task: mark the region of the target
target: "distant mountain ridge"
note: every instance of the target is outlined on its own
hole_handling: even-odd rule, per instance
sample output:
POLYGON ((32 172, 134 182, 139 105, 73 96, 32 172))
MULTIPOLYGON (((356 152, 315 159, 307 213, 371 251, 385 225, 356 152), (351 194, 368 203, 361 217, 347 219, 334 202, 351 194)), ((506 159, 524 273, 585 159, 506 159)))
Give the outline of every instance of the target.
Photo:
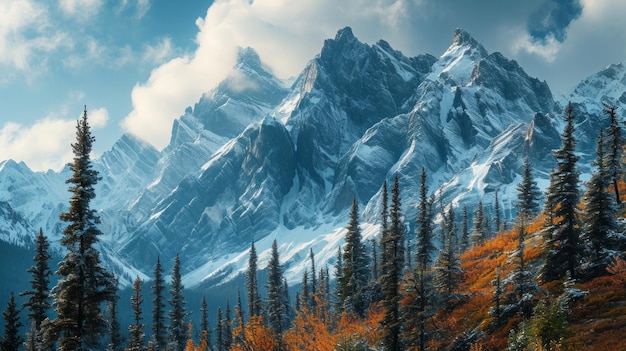
MULTIPOLYGON (((298 281, 311 247, 322 265, 332 262, 342 238, 351 201, 355 195, 363 211, 361 220, 366 238, 376 237, 381 184, 397 175, 400 179, 402 203, 408 225, 415 219, 421 168, 427 169, 430 190, 438 199, 436 203, 458 207, 466 204, 471 212, 480 198, 489 210, 497 189, 507 219, 515 217, 513 201, 525 154, 530 157, 540 184, 545 184, 554 162, 550 151, 558 147, 563 106, 571 100, 577 117, 581 171, 586 173, 594 156, 596 135, 608 120, 601 112, 603 102, 614 104, 623 118, 626 105, 626 69, 623 64, 613 65, 581 82, 567 97, 554 98, 547 83, 527 75, 517 63, 496 52, 491 54, 467 32, 457 28, 450 46, 439 58, 427 54, 408 58, 382 40, 371 46, 359 41, 348 26, 324 42, 320 54, 311 60, 290 86, 267 70, 252 48, 241 49, 235 66, 224 81, 203 96, 173 123, 170 144, 161 152, 129 135, 123 135, 113 147, 94 162, 102 177, 94 204, 102 219, 101 249, 108 264, 127 284, 136 274, 149 279, 158 255, 166 266, 180 253, 187 287, 195 287, 231 279, 245 267, 245 254, 251 242, 255 240, 262 261, 274 237, 278 239, 290 281, 298 281)), ((65 183, 69 171, 39 173, 30 171, 26 165, 4 160, 0 166, 0 240, 24 247, 40 228, 57 243, 62 229, 57 215, 66 208, 69 197, 65 183)))

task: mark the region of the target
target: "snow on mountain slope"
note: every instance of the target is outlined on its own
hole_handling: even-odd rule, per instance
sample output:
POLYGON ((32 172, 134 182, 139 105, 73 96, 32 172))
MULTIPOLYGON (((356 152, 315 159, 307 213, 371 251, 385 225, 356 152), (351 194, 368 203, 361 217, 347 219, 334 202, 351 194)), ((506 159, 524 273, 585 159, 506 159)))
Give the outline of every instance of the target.
MULTIPOLYGON (((231 280, 245 269, 250 242, 255 241, 261 269, 265 266, 272 241, 276 238, 289 283, 299 282, 303 270, 309 267, 308 252, 313 249, 318 267, 332 264, 343 239, 350 205, 355 195, 362 210, 361 223, 366 240, 377 237, 381 184, 397 175, 400 179, 402 204, 407 223, 414 221, 422 166, 428 171, 429 189, 438 198, 436 205, 468 206, 470 213, 481 198, 488 212, 497 189, 507 219, 515 216, 513 205, 524 156, 530 157, 540 184, 545 184, 554 161, 550 151, 560 146, 561 115, 566 101, 572 100, 578 117, 579 152, 588 164, 595 149, 595 134, 608 120, 601 113, 603 100, 618 106, 621 114, 626 104, 626 70, 623 65, 613 65, 584 81, 567 97, 555 102, 547 84, 527 75, 518 64, 498 53, 490 53, 464 29, 454 31, 451 46, 438 58, 428 55, 407 57, 382 40, 373 45, 361 43, 347 26, 325 42, 319 55, 309 62, 289 89, 266 69, 253 49, 241 49, 238 61, 227 78, 174 121, 170 143, 161 153, 129 136, 123 136, 111 149, 94 162, 102 177, 94 204, 101 214, 103 235, 100 248, 104 259, 127 283, 134 276, 149 278, 158 255, 167 270, 176 254, 181 254, 185 286, 190 288, 231 280)), ((26 246, 40 226, 57 244, 62 228, 57 215, 68 207, 67 171, 42 173, 32 172, 23 164, 7 161, 0 163, 0 240, 26 246)))

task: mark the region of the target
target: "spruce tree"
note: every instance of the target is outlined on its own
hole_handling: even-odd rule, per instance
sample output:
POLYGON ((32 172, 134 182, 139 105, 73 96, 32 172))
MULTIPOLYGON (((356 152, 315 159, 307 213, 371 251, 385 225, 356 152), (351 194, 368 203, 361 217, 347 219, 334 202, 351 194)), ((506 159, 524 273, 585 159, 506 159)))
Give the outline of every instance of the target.
POLYGON ((209 351, 211 349, 211 345, 210 338, 211 340, 211 335, 208 317, 208 308, 205 295, 203 296, 201 304, 201 311, 200 309, 201 318, 200 326, 202 338, 209 351))
POLYGON ((274 239, 272 246, 270 259, 268 263, 267 286, 266 284, 268 301, 268 322, 275 335, 280 335, 286 326, 283 323, 283 317, 285 313, 283 303, 283 271, 280 262, 276 239, 274 239))
POLYGON ((536 181, 535 181, 531 171, 531 165, 527 156, 524 161, 524 166, 522 180, 517 186, 517 202, 516 204, 518 208, 518 222, 523 223, 525 226, 529 220, 539 214, 539 201, 541 194, 536 181))
POLYGON ((464 204, 462 211, 461 235, 460 240, 460 244, 459 246, 460 252, 464 252, 469 246, 470 245, 469 238, 469 226, 468 221, 469 223, 467 207, 464 204))
POLYGON ((165 281, 163 275, 163 270, 160 261, 160 256, 157 256, 157 261, 154 270, 154 278, 152 286, 151 285, 153 298, 152 301, 152 326, 151 324, 152 333, 151 342, 157 350, 164 350, 167 345, 167 333, 165 321, 165 305, 164 301, 165 281))
POLYGON ((392 197, 389 215, 390 222, 386 233, 383 233, 384 237, 382 244, 383 249, 382 258, 383 263, 381 281, 381 286, 384 297, 382 303, 383 308, 382 335, 384 349, 387 351, 396 351, 401 349, 400 336, 400 322, 399 303, 400 299, 399 284, 402 274, 402 269, 404 265, 403 239, 404 235, 404 227, 402 220, 401 208, 399 193, 399 181, 396 175, 392 189, 392 197))
POLYGON ((355 312, 362 317, 367 306, 362 295, 362 291, 367 284, 368 278, 368 264, 364 246, 362 242, 362 238, 358 218, 358 204, 355 196, 350 213, 350 220, 347 229, 343 254, 343 268, 341 277, 338 283, 340 286, 340 300, 344 303, 344 308, 348 311, 355 312))
POLYGON ((483 244, 486 239, 485 226, 485 219, 482 200, 479 200, 474 216, 473 221, 473 228, 471 233, 469 237, 470 242, 474 245, 479 245, 483 244))
POLYGON ((246 282, 248 309, 249 317, 257 316, 261 314, 261 304, 258 287, 257 276, 257 260, 258 260, 254 242, 252 242, 249 253, 248 266, 246 274, 246 282))
POLYGON ((108 312, 110 335, 110 340, 109 345, 107 349, 109 351, 118 351, 122 350, 122 342, 121 327, 119 322, 118 311, 118 303, 119 297, 116 293, 116 296, 109 302, 107 308, 108 312))
POLYGON ((22 326, 19 315, 20 310, 16 304, 13 292, 11 292, 9 302, 8 300, 6 308, 3 312, 3 317, 5 322, 4 329, 4 333, 0 341, 0 349, 4 351, 15 351, 19 350, 24 340, 21 335, 20 330, 22 326))
POLYGON ((379 265, 378 260, 377 243, 375 239, 371 239, 370 242, 371 247, 370 260, 371 264, 370 271, 370 279, 372 282, 376 282, 378 280, 379 276, 379 265))
POLYGON ((622 136, 622 129, 616 114, 617 107, 605 104, 603 111, 606 114, 610 116, 610 123, 607 130, 608 138, 608 148, 605 156, 606 158, 606 162, 605 166, 608 174, 609 180, 612 186, 615 196, 615 201, 618 206, 622 203, 621 202, 618 183, 623 174, 623 169, 621 161, 624 145, 624 140, 622 136))
POLYGON ((495 233, 497 233, 501 231, 502 230, 502 226, 501 211, 499 198, 497 189, 495 192, 494 205, 494 221, 493 219, 495 229, 495 233))
POLYGON ((217 320, 215 329, 216 335, 216 351, 224 351, 224 342, 223 333, 224 327, 223 323, 224 323, 221 306, 217 308, 217 320))
POLYGON ((34 339, 37 343, 41 343, 41 324, 47 317, 47 313, 51 306, 49 292, 50 276, 52 272, 49 267, 48 261, 53 257, 49 253, 49 249, 50 245, 47 238, 43 233, 41 227, 39 233, 35 239, 36 247, 35 251, 36 253, 33 259, 35 265, 27 270, 32 276, 30 281, 31 289, 20 293, 20 296, 29 296, 28 300, 22 306, 28 309, 28 317, 31 327, 28 337, 34 339))
POLYGON ((524 318, 529 318, 532 312, 532 302, 534 298, 533 294, 539 291, 534 275, 526 263, 525 256, 525 228, 522 220, 519 226, 518 244, 515 250, 511 253, 509 262, 514 266, 510 274, 501 282, 505 286, 512 286, 512 289, 506 289, 505 300, 512 304, 507 309, 520 312, 524 318))
POLYGON ((302 281, 301 286, 301 293, 298 298, 300 306, 299 305, 300 310, 305 310, 309 308, 310 294, 308 282, 309 281, 308 274, 308 270, 305 269, 303 273, 302 281))
POLYGON ((570 103, 566 110, 565 121, 566 125, 562 134, 562 147, 558 150, 553 151, 553 155, 556 159, 557 167, 551 174, 550 183, 546 197, 546 208, 551 209, 552 214, 546 216, 552 218, 552 223, 546 229, 549 233, 545 235, 543 252, 544 256, 544 263, 540 271, 540 278, 546 282, 565 278, 568 270, 573 278, 577 278, 579 274, 579 266, 583 253, 583 248, 579 241, 579 215, 577 206, 579 202, 579 173, 576 169, 578 157, 575 153, 576 140, 574 136, 575 131, 573 109, 570 103))
POLYGON ((173 271, 171 279, 170 290, 170 298, 169 303, 171 308, 168 314, 169 320, 169 324, 168 328, 170 333, 170 339, 173 350, 178 351, 182 351, 185 349, 187 328, 185 304, 181 274, 180 269, 180 256, 177 254, 174 261, 173 271))
MULTIPOLYGON (((337 252, 337 256, 336 261, 334 267, 334 275, 336 282, 338 282, 342 279, 343 273, 343 264, 342 251, 339 245, 337 252)), ((341 284, 337 283, 335 287, 334 292, 335 299, 334 304, 335 311, 339 313, 343 312, 344 306, 344 300, 340 297, 342 296, 341 289, 341 284)))
POLYGON ((604 152, 604 133, 600 131, 596 152, 597 156, 594 164, 597 168, 587 183, 587 190, 583 197, 584 211, 581 238, 588 251, 587 258, 584 267, 589 278, 604 274, 614 255, 614 248, 619 247, 615 239, 618 226, 616 221, 617 215, 615 200, 609 189, 611 182, 611 177, 604 152))
POLYGON ((418 208, 418 215, 416 223, 417 232, 416 257, 416 264, 425 267, 430 267, 432 262, 432 254, 436 249, 433 243, 432 217, 428 197, 427 177, 426 170, 422 168, 420 188, 420 198, 418 208))
POLYGON ((131 297, 131 306, 133 313, 133 319, 134 323, 128 327, 129 334, 128 347, 124 350, 129 351, 140 351, 145 350, 144 341, 145 334, 144 333, 144 324, 140 322, 144 319, 141 317, 142 312, 141 308, 144 301, 141 292, 141 281, 138 276, 134 281, 133 286, 133 294, 131 297))
POLYGON ((436 289, 441 295, 446 304, 451 300, 457 289, 458 285, 461 281, 462 276, 462 272, 456 248, 456 235, 452 230, 446 237, 446 241, 442 250, 440 250, 439 255, 435 263, 435 269, 434 284, 436 289))
POLYGON ((501 268, 502 267, 498 266, 496 272, 496 276, 494 280, 492 280, 492 285, 494 286, 494 290, 492 300, 494 304, 489 311, 489 315, 495 318, 496 325, 499 326, 502 324, 502 307, 503 301, 504 287, 502 283, 501 274, 501 268))
POLYGON ((113 276, 101 264, 100 255, 96 248, 101 232, 98 228, 99 218, 95 210, 91 208, 91 202, 96 196, 94 187, 100 179, 98 173, 93 167, 91 159, 92 145, 95 139, 91 134, 86 108, 77 123, 76 142, 72 144, 73 161, 69 166, 72 174, 66 183, 70 184, 69 191, 71 195, 69 211, 60 214, 60 219, 69 224, 63 231, 61 243, 66 249, 66 253, 56 273, 59 277, 58 283, 53 289, 53 302, 56 314, 56 318, 46 325, 46 343, 49 347, 57 340, 59 350, 79 351, 98 347, 109 326, 101 310, 103 304, 114 298, 116 289, 113 276))
POLYGON ((401 330, 403 342, 400 347, 404 346, 410 349, 425 350, 430 332, 427 327, 427 319, 433 315, 435 311, 433 307, 435 300, 435 296, 433 288, 433 275, 432 270, 418 263, 410 273, 404 283, 405 296, 401 311, 401 330))
POLYGON ((224 350, 229 351, 232 345, 232 318, 231 314, 230 303, 227 299, 225 311, 225 316, 223 324, 223 336, 224 350))
POLYGON ((317 284, 318 284, 316 276, 315 259, 314 253, 312 248, 310 248, 309 257, 310 257, 311 265, 310 289, 311 295, 310 293, 310 298, 308 302, 309 306, 314 307, 316 306, 315 296, 314 296, 317 291, 317 284))

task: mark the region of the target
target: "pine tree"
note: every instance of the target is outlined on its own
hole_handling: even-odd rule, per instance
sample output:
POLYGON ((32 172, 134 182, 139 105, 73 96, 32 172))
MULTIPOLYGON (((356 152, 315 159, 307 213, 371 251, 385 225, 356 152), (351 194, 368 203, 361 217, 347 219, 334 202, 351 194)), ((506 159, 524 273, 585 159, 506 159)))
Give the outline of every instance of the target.
POLYGON ((208 309, 205 295, 203 296, 201 304, 201 308, 200 312, 201 316, 201 320, 200 327, 202 335, 202 339, 209 350, 211 349, 211 344, 210 340, 211 336, 209 323, 208 316, 208 309))
POLYGON ((165 281, 163 275, 163 270, 160 261, 160 257, 157 255, 157 261, 154 270, 154 278, 152 286, 151 285, 153 298, 152 303, 153 304, 152 311, 152 326, 151 324, 152 334, 151 342, 159 351, 165 349, 167 345, 167 332, 165 322, 165 306, 164 299, 165 281))
POLYGON ((432 270, 418 263, 414 269, 409 273, 407 278, 404 283, 404 291, 405 295, 401 311, 402 315, 401 323, 402 338, 404 342, 403 346, 412 349, 425 350, 430 332, 427 327, 427 319, 433 315, 435 311, 434 305, 435 299, 435 293, 433 289, 433 277, 432 270))
POLYGON ((468 220, 469 222, 467 208, 464 204, 462 212, 462 225, 461 230, 460 245, 460 252, 464 252, 469 246, 469 229, 468 220))
POLYGON ((434 282, 436 289, 441 295, 443 299, 447 304, 450 301, 457 289, 462 277, 462 272, 459 259, 456 250, 455 238, 456 236, 453 230, 446 237, 446 241, 442 250, 440 250, 439 255, 435 263, 435 271, 434 282))
POLYGON ((348 311, 354 312, 362 317, 367 306, 362 295, 362 291, 367 284, 368 279, 368 265, 366 258, 365 248, 362 242, 362 238, 358 220, 358 204, 355 196, 350 213, 350 220, 347 229, 343 254, 343 268, 341 277, 338 283, 340 286, 340 300, 344 304, 344 308, 348 311))
MULTIPOLYGON (((242 334, 246 333, 245 332, 245 324, 244 313, 241 298, 241 293, 239 288, 238 286, 237 293, 237 305, 235 310, 237 326, 241 333, 242 334)), ((233 337, 233 342, 237 341, 233 337)))
POLYGON ((258 261, 256 250, 253 242, 252 242, 249 254, 248 267, 246 274, 246 283, 248 306, 249 312, 249 317, 257 316, 261 314, 261 304, 258 287, 257 276, 257 259, 258 261))
POLYGON ((170 290, 170 298, 169 303, 171 308, 168 314, 169 320, 169 324, 168 328, 170 332, 170 340, 174 351, 183 351, 185 347, 186 342, 187 324, 186 319, 185 302, 183 292, 183 288, 180 269, 180 256, 177 254, 174 261, 173 271, 171 279, 170 290))
POLYGON ((35 240, 36 245, 35 256, 33 257, 34 265, 26 271, 33 275, 30 281, 31 289, 20 293, 20 296, 30 296, 27 301, 22 306, 28 309, 28 317, 31 327, 28 338, 32 338, 37 343, 41 343, 41 324, 47 317, 47 313, 51 306, 49 293, 50 275, 52 274, 48 262, 52 257, 49 253, 49 249, 50 245, 46 236, 45 237, 41 228, 35 240))
POLYGON ((227 300, 226 305, 225 312, 225 316, 223 324, 223 335, 224 351, 230 351, 232 344, 232 335, 233 337, 232 328, 232 319, 230 305, 229 300, 227 300))
POLYGON ((533 293, 539 292, 539 288, 535 280, 534 275, 527 266, 524 254, 525 246, 525 228, 522 221, 519 226, 518 245, 516 249, 510 254, 510 261, 514 266, 509 275, 502 282, 504 286, 512 286, 512 289, 507 290, 505 300, 510 302, 513 306, 508 309, 513 311, 519 311, 524 318, 529 318, 532 312, 532 301, 534 298, 533 293))
POLYGON ((133 286, 133 294, 131 297, 131 306, 133 313, 133 317, 134 323, 128 327, 129 333, 128 347, 124 350, 129 351, 140 351, 145 350, 144 341, 144 324, 141 323, 142 319, 142 312, 141 307, 143 303, 143 298, 141 292, 141 281, 138 276, 134 281, 133 286))
POLYGON ((623 174, 623 168, 621 162, 621 158, 624 145, 624 140, 622 136, 622 130, 616 112, 617 107, 605 104, 603 112, 610 116, 610 123, 607 130, 608 138, 608 149, 606 155, 606 162, 605 166, 615 195, 615 201, 618 206, 621 204, 618 182, 621 178, 623 174))
POLYGON ((552 214, 546 216, 552 218, 552 224, 545 228, 549 233, 545 235, 543 252, 544 256, 544 263, 540 271, 540 278, 546 282, 565 278, 568 270, 573 278, 577 278, 579 274, 579 265, 583 252, 583 248, 579 241, 579 216, 577 206, 580 198, 578 185, 579 179, 579 173, 576 169, 578 157, 575 153, 576 140, 574 136, 575 131, 573 109, 570 103, 567 108, 565 118, 566 125, 562 134, 562 147, 552 152, 557 161, 557 167, 551 174, 550 183, 546 197, 546 208, 551 209, 552 214))
POLYGON ((11 292, 9 301, 7 302, 7 306, 3 313, 3 317, 5 322, 4 329, 4 333, 0 341, 0 349, 4 351, 18 351, 24 340, 21 336, 20 329, 22 326, 19 316, 20 309, 17 308, 13 292, 11 292))
POLYGON ((419 211, 416 223, 417 233, 416 264, 425 267, 430 267, 432 263, 432 254, 436 248, 433 243, 432 215, 431 214, 428 197, 427 177, 426 170, 422 168, 420 188, 420 198, 418 208, 419 211))
POLYGON ((298 298, 300 306, 299 305, 300 310, 305 310, 309 308, 310 295, 308 283, 309 279, 308 276, 308 272, 305 268, 305 270, 303 273, 302 281, 301 286, 301 293, 298 298))
POLYGON ((609 184, 611 184, 611 175, 607 166, 607 160, 604 153, 604 133, 600 131, 596 152, 597 156, 594 164, 597 168, 587 183, 587 190, 583 197, 584 208, 581 238, 587 248, 588 253, 585 265, 586 275, 591 278, 605 273, 615 251, 610 250, 619 246, 615 240, 617 228, 617 212, 613 195, 609 191, 609 184))
POLYGON ((494 290, 493 294, 492 301, 495 305, 490 308, 489 315, 495 318, 496 324, 499 327, 502 323, 502 303, 504 291, 504 287, 502 283, 501 276, 501 268, 502 267, 498 266, 496 272, 496 278, 492 282, 493 287, 494 285, 494 290))
POLYGON ((122 342, 121 327, 119 322, 118 311, 118 305, 117 305, 119 298, 116 293, 114 298, 109 303, 107 307, 108 312, 110 335, 110 341, 107 350, 110 351, 119 351, 123 348, 121 346, 122 342))
POLYGON ((471 233, 469 237, 470 242, 474 245, 479 245, 483 244, 486 239, 485 226, 485 218, 483 210, 483 205, 482 200, 479 200, 474 216, 473 221, 473 228, 471 233))
POLYGON ((316 304, 315 298, 315 294, 317 290, 317 284, 318 284, 316 276, 315 259, 314 254, 312 249, 311 247, 309 254, 311 265, 310 289, 311 294, 308 303, 310 307, 314 308, 316 304))
POLYGON ((283 309, 283 300, 282 296, 283 292, 283 271, 280 262, 277 244, 275 238, 272 245, 270 261, 268 263, 267 286, 266 284, 268 300, 268 322, 275 335, 280 335, 286 326, 283 323, 283 316, 285 312, 283 309))
MULTIPOLYGON (((336 261, 334 267, 334 276, 336 281, 338 282, 342 279, 343 273, 343 261, 341 247, 338 247, 336 261)), ((337 283, 334 290, 334 295, 336 299, 334 303, 335 310, 339 313, 343 312, 344 306, 344 300, 341 299, 341 285, 337 283)))
POLYGON ((402 274, 401 270, 404 265, 403 239, 404 233, 404 228, 400 206, 399 187, 398 177, 396 175, 392 192, 391 208, 389 212, 390 222, 386 233, 383 233, 382 248, 383 246, 382 259, 383 263, 381 281, 381 286, 384 297, 382 304, 384 313, 382 324, 382 336, 384 349, 387 351, 396 351, 401 349, 400 336, 400 325, 399 302, 400 298, 399 287, 400 278, 402 274))
POLYGON ((71 194, 69 211, 61 213, 60 219, 68 224, 64 230, 61 242, 67 251, 56 273, 59 277, 58 283, 52 290, 56 316, 46 327, 46 344, 51 346, 55 341, 59 342, 59 350, 67 350, 78 351, 97 347, 107 329, 108 324, 101 310, 102 305, 114 298, 116 288, 113 276, 102 266, 99 253, 95 247, 102 232, 96 227, 100 220, 97 214, 91 207, 91 202, 96 196, 94 187, 100 179, 98 173, 93 167, 91 159, 92 145, 95 139, 91 134, 87 118, 86 107, 81 118, 77 123, 76 143, 72 144, 73 161, 69 166, 72 174, 66 183, 71 184, 69 190, 71 194))
POLYGON ((532 218, 539 214, 539 199, 541 194, 536 182, 533 177, 531 171, 531 165, 527 156, 524 162, 524 166, 522 178, 522 182, 517 185, 517 192, 518 222, 525 224, 532 218))
POLYGON ((224 323, 221 307, 218 307, 217 312, 217 320, 215 329, 216 333, 216 351, 224 351, 224 342, 223 333, 224 327, 223 323, 224 323))
POLYGON ((501 214, 500 203, 497 189, 495 192, 494 205, 494 222, 495 232, 497 233, 501 231, 502 229, 502 223, 501 214))

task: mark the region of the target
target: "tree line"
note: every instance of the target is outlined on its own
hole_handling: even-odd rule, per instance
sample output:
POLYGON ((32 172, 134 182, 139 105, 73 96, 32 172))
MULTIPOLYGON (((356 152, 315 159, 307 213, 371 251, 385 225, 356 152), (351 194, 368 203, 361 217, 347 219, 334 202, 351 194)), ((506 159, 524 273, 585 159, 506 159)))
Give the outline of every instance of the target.
MULTIPOLYGON (((250 247, 245 282, 246 313, 238 290, 234 316, 229 303, 217 309, 217 322, 214 328, 209 327, 207 301, 202 299, 198 338, 194 335, 185 304, 180 268, 180 257, 176 256, 169 286, 169 310, 166 310, 166 284, 159 258, 156 263, 151 283, 152 310, 151 335, 148 339, 142 315, 144 300, 139 277, 134 282, 130 304, 133 314, 132 324, 128 326, 128 340, 122 340, 115 277, 104 268, 95 245, 101 233, 97 227, 99 219, 89 202, 95 197, 94 186, 100 178, 92 166, 90 156, 93 141, 85 110, 77 124, 76 141, 72 146, 74 157, 69 180, 70 208, 59 216, 66 224, 61 242, 67 251, 56 272, 58 284, 50 289, 49 242, 41 230, 35 239, 36 245, 30 290, 20 293, 29 298, 24 304, 29 322, 27 335, 21 335, 20 310, 12 293, 4 313, 5 331, 0 343, 2 350, 212 350, 277 350, 308 349, 309 334, 316 334, 315 348, 323 350, 325 332, 345 327, 349 320, 364 321, 377 313, 374 340, 346 337, 327 347, 339 350, 367 350, 371 347, 387 351, 425 350, 438 333, 432 319, 439 312, 451 309, 469 299, 469 294, 460 288, 464 273, 459 256, 469 248, 479 246, 509 225, 502 219, 497 191, 494 198, 493 219, 486 216, 481 199, 474 210, 471 223, 467 207, 437 204, 427 185, 427 172, 422 168, 414 234, 409 232, 402 210, 399 179, 395 177, 389 194, 387 181, 382 184, 379 240, 364 241, 360 230, 358 199, 353 200, 343 246, 339 246, 332 275, 328 267, 316 268, 314 251, 309 252, 310 267, 303 274, 299 291, 291 300, 275 239, 267 266, 265 292, 261 295, 258 280, 258 258, 254 242, 250 247)), ((624 173, 622 128, 614 106, 606 106, 604 111, 609 117, 609 127, 599 133, 596 151, 595 170, 582 193, 577 166, 575 128, 573 108, 570 104, 565 111, 561 148, 552 152, 556 162, 542 209, 540 203, 542 195, 534 178, 530 161, 525 157, 521 182, 517 186, 517 218, 513 225, 518 234, 516 249, 510 253, 508 274, 503 276, 497 267, 488 319, 493 326, 502 326, 515 315, 524 319, 511 333, 509 350, 527 350, 537 343, 546 349, 558 345, 567 303, 574 296, 573 281, 585 281, 604 274, 617 256, 624 258, 626 235, 616 220, 623 209, 619 187, 624 173), (542 219, 542 264, 538 267, 530 267, 525 256, 527 225, 542 219), (540 325, 547 315, 553 319, 540 325)), ((454 341, 454 349, 465 350, 480 336, 479 332, 469 331, 454 341)))

